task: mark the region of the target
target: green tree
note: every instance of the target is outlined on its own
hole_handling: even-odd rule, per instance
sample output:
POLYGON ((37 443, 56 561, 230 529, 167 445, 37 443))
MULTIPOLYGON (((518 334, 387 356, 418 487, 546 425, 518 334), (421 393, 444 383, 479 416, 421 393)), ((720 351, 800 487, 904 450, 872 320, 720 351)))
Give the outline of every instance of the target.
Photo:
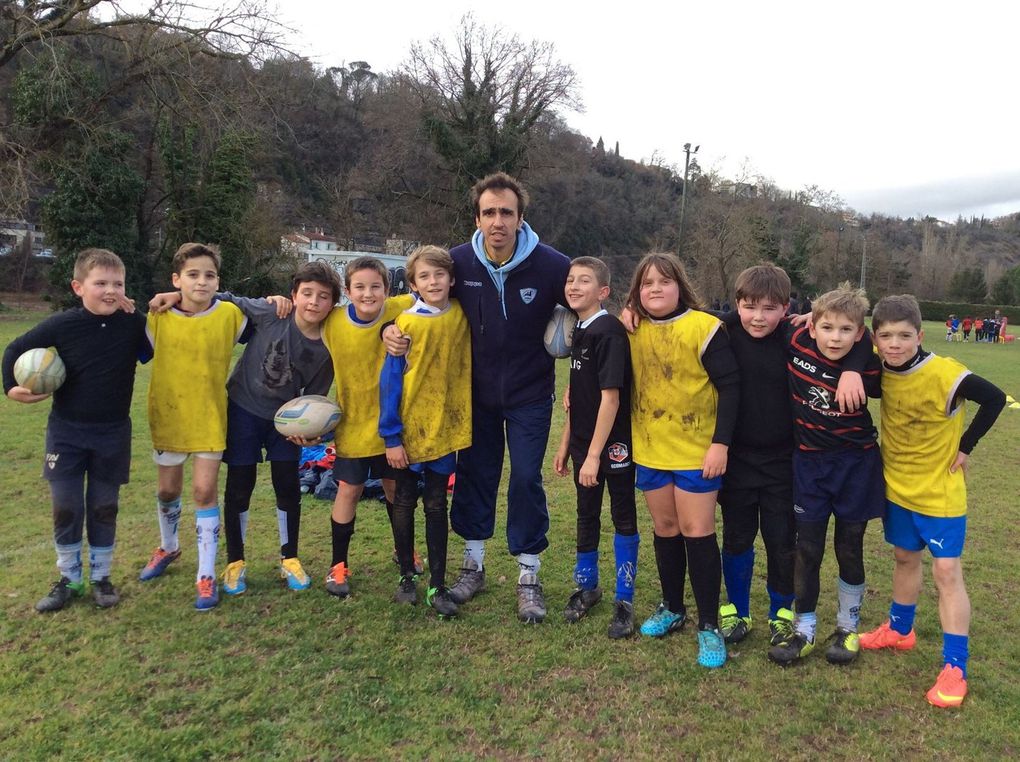
POLYGON ((951 298, 968 303, 985 303, 988 291, 984 275, 981 269, 977 267, 970 267, 959 270, 952 276, 949 286, 949 294, 951 298))
POLYGON ((64 304, 75 303, 66 286, 72 278, 74 258, 81 249, 94 246, 111 249, 125 261, 129 293, 144 295, 151 290, 151 273, 144 258, 139 255, 135 212, 144 186, 143 179, 131 164, 133 145, 129 136, 117 131, 94 132, 90 140, 70 148, 61 159, 53 174, 54 190, 43 202, 43 220, 48 240, 58 256, 51 270, 51 282, 64 297, 64 304))
POLYGON ((991 299, 994 304, 1011 305, 1015 305, 1020 304, 1020 266, 1016 266, 1007 271, 1001 276, 996 281, 992 288, 991 299))

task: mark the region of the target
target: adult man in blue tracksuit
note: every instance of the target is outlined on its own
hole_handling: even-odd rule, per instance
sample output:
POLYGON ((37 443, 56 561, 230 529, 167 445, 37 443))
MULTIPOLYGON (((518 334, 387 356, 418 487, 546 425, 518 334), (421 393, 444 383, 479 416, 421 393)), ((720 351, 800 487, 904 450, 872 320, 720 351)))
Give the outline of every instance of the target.
POLYGON ((518 616, 524 622, 541 622, 547 611, 538 575, 541 553, 547 546, 548 512, 541 474, 550 429, 554 390, 554 362, 544 349, 543 334, 556 304, 564 302, 564 288, 570 259, 543 243, 523 219, 528 195, 516 180, 501 172, 481 179, 471 191, 477 229, 470 242, 453 248, 455 292, 470 325, 472 342, 473 445, 459 454, 451 513, 451 526, 466 542, 461 572, 450 593, 458 605, 468 601, 485 586, 485 541, 494 534, 497 490, 502 472, 505 447, 510 453, 507 530, 509 550, 519 563, 518 616))

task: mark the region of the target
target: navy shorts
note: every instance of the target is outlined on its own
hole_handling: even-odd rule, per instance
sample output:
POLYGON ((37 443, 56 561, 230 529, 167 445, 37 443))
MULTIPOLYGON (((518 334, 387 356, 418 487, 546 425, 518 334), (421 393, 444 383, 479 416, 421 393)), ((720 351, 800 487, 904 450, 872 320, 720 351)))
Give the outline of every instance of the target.
POLYGON ((795 451, 793 458, 794 488, 794 511, 797 521, 826 521, 833 515, 846 521, 860 522, 883 516, 885 512, 885 490, 880 449, 876 446, 868 449, 844 449, 832 451, 795 451))
POLYGON ((113 484, 124 484, 129 483, 131 451, 131 419, 110 423, 86 423, 66 421, 51 413, 46 430, 46 452, 42 475, 48 482, 76 478, 88 473, 90 477, 113 484))
POLYGON ((256 416, 228 399, 226 448, 223 455, 223 462, 228 465, 241 466, 258 464, 263 461, 262 450, 266 452, 265 461, 299 461, 302 448, 290 442, 276 431, 273 420, 256 416))
POLYGON ((357 486, 362 485, 370 478, 381 479, 394 479, 395 471, 388 463, 384 454, 360 458, 348 458, 336 457, 333 466, 333 477, 335 481, 357 486))

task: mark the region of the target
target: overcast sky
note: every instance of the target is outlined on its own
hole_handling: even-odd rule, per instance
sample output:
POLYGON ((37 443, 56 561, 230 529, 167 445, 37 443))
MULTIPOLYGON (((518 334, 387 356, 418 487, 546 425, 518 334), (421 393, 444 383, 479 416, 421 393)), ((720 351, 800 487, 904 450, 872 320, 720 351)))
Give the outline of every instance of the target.
POLYGON ((699 163, 733 178, 744 165, 794 191, 812 183, 835 192, 857 211, 909 216, 929 214, 946 219, 983 214, 993 216, 1020 211, 1020 157, 1016 75, 1020 4, 1009 2, 916 2, 909 0, 842 2, 653 2, 585 3, 549 0, 511 0, 498 6, 454 0, 359 2, 291 0, 280 11, 296 33, 299 50, 324 67, 364 59, 379 73, 399 67, 413 41, 452 35, 461 16, 471 9, 480 23, 500 26, 525 38, 554 42, 561 60, 573 66, 580 78, 585 113, 563 113, 567 123, 592 139, 620 145, 622 155, 638 160, 657 155, 683 168, 683 143, 700 144, 699 163))

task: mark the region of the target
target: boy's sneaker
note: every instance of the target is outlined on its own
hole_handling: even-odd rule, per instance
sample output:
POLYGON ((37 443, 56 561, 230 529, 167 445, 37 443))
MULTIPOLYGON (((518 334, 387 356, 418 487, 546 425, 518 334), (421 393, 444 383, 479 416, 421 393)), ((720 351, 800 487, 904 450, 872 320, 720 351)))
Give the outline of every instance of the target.
POLYGON ((350 594, 350 586, 348 581, 350 574, 345 562, 337 562, 330 570, 325 583, 325 588, 329 594, 342 598, 347 598, 350 594))
POLYGON ((719 614, 720 629, 727 644, 733 644, 741 642, 750 632, 752 628, 752 618, 739 616, 735 604, 727 604, 720 607, 719 614))
POLYGON ((91 582, 93 599, 97 607, 102 608, 111 608, 119 603, 120 597, 116 589, 110 581, 109 577, 105 577, 91 582))
POLYGON ((542 587, 535 574, 526 574, 520 580, 517 586, 517 607, 519 620, 526 623, 540 623, 544 621, 547 611, 542 587))
POLYGON ((246 581, 246 565, 244 560, 238 560, 228 564, 223 575, 223 591, 228 595, 240 595, 246 592, 247 588, 246 581))
POLYGON ((769 621, 770 635, 770 646, 776 646, 792 637, 794 633, 794 614, 790 609, 782 608, 776 612, 776 618, 769 621))
POLYGON ((564 617, 567 623, 575 623, 585 616, 592 607, 593 607, 601 600, 602 592, 597 586, 594 590, 576 589, 570 597, 564 611, 564 617))
POLYGON ((946 663, 932 688, 927 692, 926 697, 929 703, 935 706, 946 708, 957 707, 961 705, 967 693, 967 682, 960 668, 946 663))
POLYGON ((403 604, 416 605, 418 601, 418 595, 414 576, 401 576, 394 597, 394 602, 403 604))
POLYGON ((310 587, 312 583, 311 579, 305 572, 297 556, 290 558, 285 558, 280 560, 280 575, 281 579, 286 581, 288 589, 296 591, 304 590, 310 587))
POLYGON ((699 651, 698 660, 699 665, 708 668, 719 668, 723 666, 728 658, 724 638, 719 629, 701 629, 698 634, 699 651))
MULTIPOLYGON (((419 576, 424 573, 424 562, 422 557, 417 550, 413 550, 413 566, 414 574, 419 576)), ((399 560, 397 552, 394 550, 392 558, 395 565, 399 568, 399 560)))
POLYGON ((769 659, 781 666, 789 666, 810 654, 814 649, 815 644, 814 640, 808 640, 804 635, 795 632, 792 636, 769 649, 768 654, 769 659))
POLYGON ((612 639, 621 639, 629 637, 633 635, 635 630, 633 607, 632 603, 626 601, 616 600, 614 614, 608 629, 608 636, 612 639))
POLYGON ((160 576, 165 572, 170 563, 178 559, 181 555, 181 550, 165 551, 161 547, 157 547, 148 562, 143 568, 139 574, 139 580, 145 582, 160 576))
POLYGON ((857 658, 860 648, 858 633, 837 627, 830 639, 830 643, 825 652, 825 658, 829 663, 842 665, 851 663, 857 658))
POLYGON ((457 616, 458 612, 457 604, 450 598, 449 589, 445 586, 427 588, 426 597, 426 601, 427 605, 434 609, 440 618, 451 618, 457 616))
POLYGON ((195 608, 200 611, 205 611, 213 608, 218 605, 219 598, 216 580, 214 576, 202 576, 196 584, 197 594, 195 602, 195 608))
POLYGON ((879 627, 866 633, 861 634, 859 639, 861 648, 868 650, 873 650, 885 648, 890 648, 896 650, 910 650, 916 645, 916 635, 913 629, 906 635, 902 634, 891 628, 889 619, 879 627))
POLYGON ((53 586, 47 595, 40 599, 35 605, 35 609, 41 613, 62 610, 74 597, 80 597, 84 594, 85 586, 85 581, 71 582, 69 578, 62 576, 53 586))
POLYGON ((671 633, 682 629, 686 621, 686 611, 678 614, 668 609, 664 603, 660 603, 655 612, 641 625, 640 632, 644 635, 657 638, 663 637, 671 633))
POLYGON ((458 605, 462 605, 470 600, 485 588, 485 572, 484 568, 479 569, 478 565, 473 561, 467 560, 453 586, 449 587, 451 597, 458 605))

